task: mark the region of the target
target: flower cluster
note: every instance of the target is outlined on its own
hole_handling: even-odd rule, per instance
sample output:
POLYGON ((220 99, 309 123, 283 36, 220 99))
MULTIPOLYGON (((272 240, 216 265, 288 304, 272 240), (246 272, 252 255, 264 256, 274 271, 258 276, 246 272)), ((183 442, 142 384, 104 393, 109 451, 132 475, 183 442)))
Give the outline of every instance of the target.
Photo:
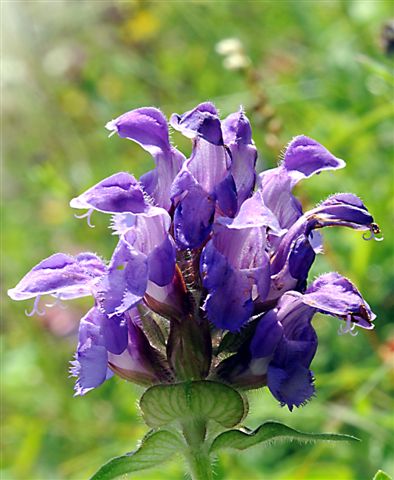
POLYGON ((301 204, 292 194, 293 187, 301 180, 323 171, 343 168, 346 164, 317 142, 305 136, 297 136, 288 144, 280 166, 257 175, 255 169, 257 154, 249 122, 242 108, 221 121, 213 103, 203 103, 182 115, 172 114, 170 126, 192 140, 192 153, 188 159, 170 143, 168 121, 157 108, 141 108, 128 112, 107 124, 107 129, 139 144, 154 157, 156 167, 138 180, 124 171, 110 176, 71 201, 70 207, 87 210, 88 221, 95 210, 111 215, 111 227, 119 239, 109 264, 93 253, 81 253, 76 257, 58 252, 39 263, 8 293, 13 300, 36 298, 33 312, 39 313, 39 298, 46 294, 64 300, 91 295, 95 304, 80 321, 78 346, 70 373, 76 377, 76 395, 82 395, 101 384, 114 373, 125 379, 144 385, 206 378, 247 389, 267 386, 278 401, 291 409, 304 403, 315 393, 310 365, 317 348, 318 340, 311 322, 315 313, 320 312, 336 317, 342 322, 342 331, 354 334, 355 326, 371 330, 375 316, 355 286, 338 273, 323 274, 308 285, 308 273, 317 253, 323 251, 319 229, 328 226, 343 226, 366 231, 374 238, 380 230, 361 200, 353 194, 343 193, 333 195, 309 211, 303 212, 301 204))

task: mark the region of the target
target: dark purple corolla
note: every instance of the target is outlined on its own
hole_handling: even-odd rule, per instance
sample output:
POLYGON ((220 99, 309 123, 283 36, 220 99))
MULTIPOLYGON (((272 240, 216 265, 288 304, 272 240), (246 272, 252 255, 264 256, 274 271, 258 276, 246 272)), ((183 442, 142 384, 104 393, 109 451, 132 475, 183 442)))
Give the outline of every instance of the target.
POLYGON ((82 395, 101 384, 114 373, 125 379, 144 385, 207 378, 247 389, 267 386, 278 401, 291 409, 303 404, 314 395, 313 375, 310 366, 319 344, 312 323, 315 313, 320 312, 337 318, 341 323, 340 332, 355 335, 357 327, 371 330, 375 316, 353 283, 338 273, 326 273, 308 284, 308 274, 317 254, 322 251, 320 228, 342 226, 371 233, 369 238, 376 238, 379 228, 360 199, 349 193, 337 193, 306 212, 291 191, 299 181, 324 171, 343 168, 345 164, 316 141, 304 136, 295 137, 287 147, 280 165, 257 176, 255 169, 257 155, 249 122, 242 108, 221 121, 214 104, 206 102, 183 114, 172 114, 170 126, 192 140, 192 152, 188 159, 170 143, 168 121, 156 108, 141 108, 128 112, 107 124, 110 131, 138 143, 155 158, 156 168, 138 179, 125 172, 113 174, 71 201, 72 208, 85 210, 89 221, 93 211, 111 214, 110 227, 118 238, 118 243, 108 264, 91 252, 72 256, 60 253, 48 257, 30 271, 9 294, 14 301, 35 298, 33 313, 40 313, 40 296, 50 295, 61 301, 91 295, 92 307, 80 322, 78 347, 70 371, 77 378, 75 392, 82 395))

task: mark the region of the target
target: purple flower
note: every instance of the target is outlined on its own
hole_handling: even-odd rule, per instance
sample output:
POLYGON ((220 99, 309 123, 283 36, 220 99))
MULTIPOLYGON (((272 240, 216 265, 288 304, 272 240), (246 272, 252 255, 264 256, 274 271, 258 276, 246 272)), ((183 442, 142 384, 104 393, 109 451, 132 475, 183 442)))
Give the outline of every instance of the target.
POLYGON ((252 132, 250 124, 242 108, 238 112, 231 114, 224 120, 222 125, 223 135, 223 141, 228 148, 231 156, 231 171, 235 184, 237 193, 238 209, 245 200, 251 196, 255 185, 256 176, 255 167, 257 159, 257 150, 252 139, 252 132))
POLYGON ((302 135, 296 137, 290 142, 285 151, 282 163, 276 168, 267 171, 260 174, 258 183, 262 193, 264 204, 274 212, 282 228, 289 228, 302 214, 302 208, 300 203, 292 194, 292 190, 297 183, 304 178, 308 178, 325 170, 336 170, 345 167, 345 162, 335 157, 324 147, 314 140, 302 135))
POLYGON ((375 317, 370 308, 354 285, 347 279, 336 273, 330 273, 321 276, 313 282, 304 294, 294 291, 286 292, 281 298, 276 307, 263 315, 258 324, 250 346, 252 359, 265 359, 263 369, 259 374, 267 376, 267 384, 273 395, 283 404, 287 404, 290 410, 295 406, 299 406, 306 402, 314 393, 313 376, 309 368, 316 351, 318 342, 316 333, 311 324, 311 320, 316 312, 328 314, 342 319, 346 325, 345 331, 353 332, 355 325, 368 329, 373 328, 372 322, 375 317))
POLYGON ((158 207, 151 207, 146 214, 134 215, 129 215, 121 217, 117 216, 114 221, 118 224, 117 228, 122 233, 108 268, 108 274, 103 279, 100 285, 100 305, 109 316, 122 314, 142 300, 148 287, 150 281, 159 286, 168 285, 173 279, 175 271, 175 259, 176 253, 174 241, 168 232, 171 224, 170 216, 165 210, 158 207), (122 222, 127 225, 121 227, 122 222))
POLYGON ((313 375, 310 368, 318 346, 318 339, 312 324, 314 313, 319 312, 339 318, 341 324, 340 333, 356 334, 356 327, 372 329, 375 316, 354 285, 337 273, 324 274, 308 285, 308 273, 323 242, 318 233, 322 227, 343 226, 371 233, 371 239, 381 232, 359 197, 346 193, 336 193, 306 213, 291 191, 297 182, 323 171, 343 168, 345 164, 317 142, 304 136, 295 137, 288 146, 278 167, 259 175, 255 189, 257 152, 253 142, 250 124, 242 108, 221 121, 214 105, 208 101, 181 115, 172 114, 170 122, 173 128, 192 140, 192 155, 187 159, 170 143, 168 123, 162 113, 154 108, 141 108, 128 112, 107 124, 109 130, 138 143, 154 157, 157 166, 138 180, 126 172, 115 173, 72 200, 71 207, 87 210, 88 221, 93 211, 110 214, 110 227, 118 242, 108 264, 91 252, 75 256, 59 253, 48 257, 28 272, 9 294, 14 301, 35 298, 33 313, 40 313, 40 296, 50 295, 61 301, 91 295, 93 305, 80 322, 78 345, 70 372, 77 377, 75 395, 82 395, 106 381, 113 374, 142 385, 203 378, 214 379, 247 389, 267 386, 278 401, 291 409, 308 401, 314 394, 313 375))
POLYGON ((156 168, 142 176, 140 180, 146 193, 150 195, 157 205, 168 210, 171 206, 170 191, 173 180, 179 171, 184 160, 183 154, 170 144, 168 127, 166 119, 159 109, 148 107, 130 111, 107 123, 106 128, 112 132, 117 133, 120 137, 129 139, 134 141, 140 145, 154 157, 156 164, 156 168))
POLYGON ((330 197, 319 205, 298 218, 281 238, 273 255, 271 261, 272 284, 270 293, 268 297, 269 300, 276 299, 286 291, 295 288, 301 291, 305 289, 308 272, 315 258, 315 252, 312 242, 311 236, 314 230, 329 226, 344 226, 358 230, 373 231, 376 227, 370 214, 359 198, 352 194, 337 194, 330 197))
POLYGON ((231 158, 224 144, 221 124, 215 107, 210 103, 203 103, 193 110, 180 115, 173 115, 170 120, 172 127, 193 140, 193 150, 190 159, 186 161, 174 181, 171 192, 172 198, 176 206, 174 218, 174 226, 175 238, 180 248, 195 248, 200 246, 207 238, 211 230, 216 211, 230 217, 234 216, 237 210, 237 196, 236 185, 231 172, 231 158))
POLYGON ((93 307, 81 320, 79 330, 79 340, 75 358, 71 363, 70 373, 77 378, 75 389, 75 395, 83 395, 101 384, 115 373, 121 377, 142 385, 147 385, 165 380, 169 374, 165 369, 159 352, 152 347, 139 325, 139 314, 135 309, 131 310, 120 319, 114 320, 109 318, 97 308, 93 307))

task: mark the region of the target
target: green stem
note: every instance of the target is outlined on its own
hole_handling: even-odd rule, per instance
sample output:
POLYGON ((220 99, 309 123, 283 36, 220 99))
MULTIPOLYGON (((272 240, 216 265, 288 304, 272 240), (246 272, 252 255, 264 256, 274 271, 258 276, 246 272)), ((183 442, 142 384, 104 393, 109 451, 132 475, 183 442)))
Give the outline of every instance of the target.
POLYGON ((213 480, 212 470, 212 466, 207 442, 205 442, 206 430, 206 422, 198 419, 194 419, 189 422, 183 424, 183 430, 184 436, 189 447, 185 455, 188 463, 191 475, 193 480, 213 480))

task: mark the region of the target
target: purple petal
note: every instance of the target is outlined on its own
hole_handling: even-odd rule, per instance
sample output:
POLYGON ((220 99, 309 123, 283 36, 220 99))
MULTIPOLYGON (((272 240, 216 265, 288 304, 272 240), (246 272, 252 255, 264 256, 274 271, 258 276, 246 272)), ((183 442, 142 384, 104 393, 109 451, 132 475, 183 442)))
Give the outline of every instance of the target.
POLYGON ((318 223, 318 226, 333 226, 337 225, 342 226, 346 226, 358 230, 372 230, 373 218, 359 198, 353 194, 341 193, 331 196, 310 212, 311 220, 318 223))
POLYGON ((103 317, 101 323, 101 333, 103 337, 105 346, 108 351, 114 354, 120 354, 126 349, 128 342, 128 332, 127 321, 121 316, 117 316, 109 317, 103 313, 101 314, 103 317))
POLYGON ((216 288, 209 293, 204 304, 203 308, 207 313, 208 319, 218 328, 234 332, 238 331, 249 319, 252 316, 254 307, 250 291, 250 283, 243 273, 229 270, 221 285, 217 285, 216 288), (226 302, 222 302, 225 297, 226 302))
POLYGON ((173 278, 175 270, 176 252, 174 242, 168 233, 171 223, 171 219, 168 213, 163 209, 156 207, 151 207, 149 214, 143 215, 138 215, 133 226, 124 234, 124 238, 131 248, 147 256, 149 275, 149 279, 161 286, 168 284, 173 278))
POLYGON ((188 138, 194 138, 199 137, 214 145, 223 145, 223 139, 220 121, 215 108, 213 104, 209 102, 199 104, 196 108, 181 115, 173 114, 170 119, 170 123, 174 129, 179 131, 188 138))
POLYGON ((176 251, 174 243, 168 235, 162 243, 152 250, 148 257, 149 279, 160 286, 164 286, 170 283, 174 277, 176 258, 176 251))
POLYGON ((302 405, 312 397, 315 391, 312 373, 309 369, 304 367, 301 365, 296 365, 291 369, 287 370, 273 365, 268 366, 267 379, 267 383, 270 390, 274 397, 283 405, 287 405, 291 412, 294 406, 298 407, 302 405))
POLYGON ((168 233, 171 223, 171 218, 167 211, 162 208, 156 207, 151 207, 145 214, 137 215, 133 224, 129 229, 125 231, 124 236, 127 242, 140 252, 148 255, 168 237, 168 233))
POLYGON ((209 291, 214 289, 223 282, 223 279, 229 274, 230 266, 226 258, 217 249, 212 241, 209 241, 203 250, 200 261, 200 269, 204 286, 209 291))
POLYGON ((148 274, 148 268, 146 255, 139 253, 131 248, 125 240, 121 239, 118 243, 110 263, 108 274, 102 281, 100 285, 100 291, 98 295, 98 299, 101 307, 108 316, 120 315, 138 303, 143 297, 147 288, 148 274))
POLYGON ((235 181, 238 200, 238 208, 251 195, 255 184, 256 175, 255 168, 257 157, 257 151, 252 140, 251 126, 247 118, 242 109, 238 112, 230 115, 222 122, 224 142, 228 147, 231 153, 231 173, 235 181))
POLYGON ((265 206, 269 208, 274 213, 278 220, 281 228, 290 228, 302 214, 302 208, 300 203, 292 194, 292 189, 291 178, 286 170, 280 167, 264 172, 259 175, 259 180, 261 195, 265 206))
POLYGON ((303 303, 301 295, 294 292, 283 295, 278 305, 277 318, 283 328, 283 335, 274 352, 267 374, 267 384, 274 396, 283 404, 287 404, 290 410, 294 405, 298 407, 307 401, 314 393, 313 381, 309 366, 316 352, 318 342, 316 333, 311 324, 311 320, 316 310, 303 303))
POLYGON ((101 323, 103 319, 103 315, 99 312, 97 308, 93 308, 81 319, 79 331, 79 341, 75 359, 72 363, 71 372, 72 375, 78 377, 75 387, 75 395, 84 395, 89 391, 103 383, 107 378, 107 362, 108 358, 107 351, 104 345, 104 339, 101 332, 101 323))
POLYGON ((172 280, 175 269, 175 246, 168 233, 171 222, 170 216, 164 209, 157 207, 151 207, 143 214, 135 215, 134 220, 127 217, 116 218, 117 229, 124 229, 117 247, 112 258, 108 274, 101 284, 101 306, 109 316, 121 314, 139 302, 146 292, 148 279, 156 282, 160 285, 164 285, 172 280), (121 227, 122 220, 130 224, 129 228, 121 227))
POLYGON ((219 218, 217 223, 214 228, 213 243, 216 249, 223 255, 234 270, 239 271, 246 275, 257 290, 252 296, 254 301, 258 295, 262 302, 267 295, 270 285, 270 264, 268 255, 266 250, 267 224, 276 223, 276 219, 273 218, 272 213, 261 204, 256 205, 256 197, 252 197, 244 202, 237 216, 232 220, 225 218, 219 218))
POLYGON ((120 172, 105 179, 89 189, 79 196, 71 200, 70 205, 72 208, 83 209, 94 209, 106 213, 117 213, 128 212, 139 213, 144 211, 147 207, 141 187, 135 178, 131 175, 124 172, 120 172))
POLYGON ((225 256, 232 267, 239 269, 249 269, 258 267, 265 264, 265 257, 266 233, 264 227, 249 227, 236 229, 223 225, 215 225, 214 232, 213 242, 218 251, 225 256))
POLYGON ((262 303, 266 298, 270 290, 271 279, 270 272, 270 264, 268 254, 265 253, 262 257, 262 262, 259 267, 246 269, 242 270, 252 282, 256 287, 256 291, 252 290, 252 297, 253 301, 257 300, 262 303))
POLYGON ((270 264, 268 255, 266 251, 266 245, 267 229, 266 224, 271 221, 272 214, 264 211, 265 207, 254 209, 252 204, 257 200, 253 198, 246 200, 236 218, 232 220, 225 218, 219 218, 217 223, 214 227, 213 244, 219 253, 223 255, 228 263, 234 271, 234 274, 245 276, 250 282, 248 293, 254 301, 259 296, 261 301, 264 300, 268 293, 270 285, 270 264))
POLYGON ((304 303, 311 306, 324 313, 333 315, 347 320, 349 315, 353 321, 363 328, 370 329, 374 328, 372 322, 376 317, 371 310, 368 304, 354 285, 346 278, 334 272, 319 276, 310 286, 303 297, 304 303))
POLYGON ((288 267, 290 276, 298 281, 294 287, 296 290, 303 291, 305 290, 308 273, 315 259, 316 254, 308 239, 304 236, 299 236, 296 240, 293 245, 288 258, 288 267))
POLYGON ((203 278, 203 286, 207 288, 209 293, 203 307, 206 312, 209 319, 216 327, 229 330, 234 332, 240 329, 240 327, 248 321, 253 312, 252 289, 252 284, 244 272, 233 270, 225 258, 214 246, 210 241, 204 249, 201 259, 201 270, 203 278), (222 301, 225 297, 226 301, 222 301))
POLYGON ((154 156, 158 153, 171 149, 169 138, 167 122, 163 114, 158 109, 151 107, 140 108, 130 111, 107 123, 106 128, 111 131, 117 133, 120 137, 132 140, 139 144, 146 150, 154 156))
POLYGON ((240 111, 230 114, 222 123, 224 143, 228 146, 232 144, 245 145, 249 145, 253 143, 252 138, 252 132, 250 122, 246 116, 244 111, 241 106, 240 111))
POLYGON ((346 165, 344 161, 335 157, 323 146, 314 140, 302 135, 294 138, 289 144, 285 152, 284 160, 282 165, 290 174, 296 184, 301 178, 307 178, 324 170, 334 170, 342 168, 346 165))
POLYGON ((265 206, 263 201, 261 191, 256 191, 252 197, 244 201, 238 213, 234 219, 222 218, 218 218, 217 222, 226 226, 230 229, 242 229, 254 227, 266 227, 271 231, 280 234, 286 233, 281 229, 277 219, 270 209, 265 206))
MULTIPOLYGON (((220 183, 224 181, 230 172, 231 161, 226 149, 222 146, 216 146, 202 139, 195 139, 191 158, 186 161, 186 167, 190 172, 201 187, 208 193, 213 194, 220 183)), ((233 190, 233 185, 228 186, 233 190)))
POLYGON ((180 170, 185 158, 179 151, 172 147, 171 153, 166 155, 162 154, 156 156, 156 169, 153 170, 141 176, 140 180, 145 192, 154 200, 157 205, 166 209, 169 210, 172 204, 170 200, 172 183, 180 170))
POLYGON ((211 231, 215 210, 215 202, 201 187, 195 186, 190 189, 182 200, 175 209, 174 220, 174 233, 177 244, 180 248, 197 248, 205 241, 211 231))
POLYGON ((233 180, 229 179, 231 160, 223 144, 220 121, 212 104, 200 104, 195 110, 173 118, 173 126, 186 135, 194 138, 192 155, 186 162, 183 169, 175 180, 172 190, 172 197, 179 196, 189 188, 191 183, 198 184, 206 193, 216 197, 218 192, 223 210, 232 212, 237 201, 233 180), (187 179, 188 174, 192 179, 187 179))
POLYGON ((232 175, 228 174, 220 183, 215 186, 214 192, 217 200, 217 204, 220 210, 221 214, 230 217, 234 217, 237 211, 238 207, 236 187, 232 175))
POLYGON ((283 334, 283 328, 280 322, 278 321, 277 312, 273 310, 270 310, 260 319, 250 346, 251 353, 254 358, 268 357, 273 354, 283 334))
POLYGON ((157 217, 164 230, 167 231, 169 230, 171 223, 171 218, 167 211, 160 207, 148 206, 145 212, 138 214, 129 214, 131 213, 117 214, 113 215, 111 221, 111 229, 118 235, 122 235, 134 227, 138 226, 139 227, 147 223, 152 221, 151 218, 157 217))
POLYGON ((81 267, 88 272, 90 276, 100 276, 104 274, 107 270, 105 265, 101 259, 97 255, 90 252, 82 252, 75 257, 76 260, 81 267))
POLYGON ((14 300, 22 300, 35 297, 39 295, 50 294, 56 295, 62 298, 77 298, 92 294, 93 286, 106 272, 106 267, 98 257, 91 253, 85 253, 75 257, 61 253, 57 253, 49 257, 41 262, 25 275, 15 288, 9 290, 8 295, 14 300))

